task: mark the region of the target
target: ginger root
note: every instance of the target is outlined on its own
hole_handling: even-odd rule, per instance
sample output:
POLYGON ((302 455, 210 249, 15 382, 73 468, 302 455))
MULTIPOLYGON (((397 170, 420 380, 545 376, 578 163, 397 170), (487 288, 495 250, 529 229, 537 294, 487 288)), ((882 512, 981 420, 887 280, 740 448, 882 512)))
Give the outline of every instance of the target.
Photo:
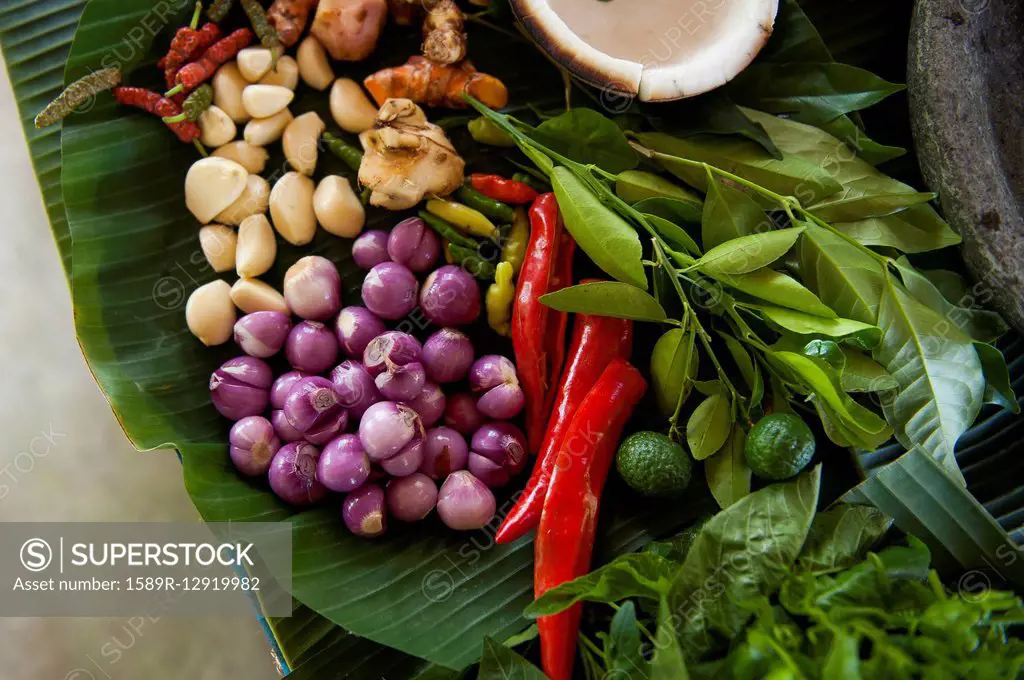
POLYGON ((421 50, 424 57, 439 64, 454 64, 463 60, 467 51, 467 38, 464 25, 465 18, 462 11, 453 0, 438 0, 427 8, 427 13, 423 23, 423 41, 421 50))
POLYGON ((381 107, 372 128, 359 135, 364 152, 358 175, 360 184, 371 189, 370 204, 392 210, 401 210, 413 207, 427 195, 447 195, 456 190, 463 182, 465 164, 441 128, 429 122, 421 108, 408 98, 386 99, 381 107))
POLYGON ((387 0, 320 0, 319 5, 310 32, 322 43, 333 59, 344 61, 359 61, 369 56, 374 49, 387 17, 387 0))
POLYGON ((419 55, 410 57, 405 65, 379 70, 364 79, 364 85, 379 105, 388 98, 406 98, 421 104, 454 108, 465 108, 469 105, 461 98, 461 93, 467 93, 491 108, 502 108, 508 104, 508 91, 504 84, 495 77, 479 72, 467 61, 454 65, 437 64, 419 55))

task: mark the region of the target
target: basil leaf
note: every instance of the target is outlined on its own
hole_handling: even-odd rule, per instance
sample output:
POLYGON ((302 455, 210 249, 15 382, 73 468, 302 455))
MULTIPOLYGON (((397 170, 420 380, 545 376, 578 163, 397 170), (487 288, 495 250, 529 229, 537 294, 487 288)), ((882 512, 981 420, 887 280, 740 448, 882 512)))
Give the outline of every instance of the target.
POLYGON ((748 67, 729 84, 729 92, 739 104, 776 114, 798 114, 807 121, 828 121, 845 114, 872 106, 894 93, 903 90, 906 86, 888 82, 868 71, 850 65, 833 62, 803 62, 784 63, 756 63, 748 67))
POLYGON ((880 392, 897 388, 899 383, 879 364, 868 356, 850 347, 843 347, 842 351, 845 358, 845 365, 841 377, 841 384, 843 389, 848 392, 880 392))
POLYGON ((712 494, 722 509, 726 508, 750 493, 751 483, 751 471, 746 461, 744 448, 747 435, 737 423, 733 428, 728 440, 721 450, 705 460, 705 476, 712 494))
POLYGON ((803 335, 819 334, 843 340, 864 349, 872 349, 878 345, 882 336, 882 331, 879 327, 851 319, 837 318, 828 319, 781 307, 757 304, 751 304, 750 307, 758 310, 770 321, 787 330, 803 335))
POLYGON ((921 273, 915 270, 905 256, 897 259, 897 266, 908 292, 926 306, 946 317, 949 322, 977 341, 988 342, 996 340, 1008 330, 1008 326, 998 313, 981 308, 970 295, 962 296, 957 300, 965 300, 969 306, 963 307, 955 305, 945 298, 938 288, 921 273))
POLYGON ((781 257, 794 245, 804 230, 802 226, 743 236, 727 241, 709 250, 695 263, 694 268, 710 276, 743 274, 765 267, 781 257))
POLYGON ((537 142, 560 154, 584 165, 596 165, 612 173, 617 173, 635 168, 638 162, 637 153, 630 145, 623 132, 613 121, 596 111, 585 108, 574 108, 558 116, 547 120, 526 134, 537 142))
POLYGON ((986 343, 976 341, 973 343, 981 363, 986 385, 984 396, 985 403, 995 404, 1015 413, 1020 413, 1021 408, 1013 389, 1004 356, 999 349, 986 343))
POLYGON ((718 180, 709 182, 707 195, 703 206, 702 219, 702 244, 705 249, 710 249, 732 239, 757 233, 771 231, 774 226, 769 217, 752 198, 743 192, 722 184, 718 180))
POLYGON ((615 185, 616 194, 627 203, 632 204, 651 198, 668 198, 684 203, 693 211, 699 213, 702 203, 701 198, 695 193, 653 173, 637 170, 627 170, 618 174, 615 185))
POLYGON ((637 287, 615 281, 599 281, 566 287, 540 297, 540 302, 553 309, 564 312, 588 314, 643 321, 659 322, 666 320, 666 313, 654 297, 637 287))
POLYGON ((526 607, 524 615, 531 618, 558 613, 581 601, 612 603, 633 597, 657 601, 670 589, 673 577, 679 568, 678 564, 652 553, 644 552, 623 554, 611 562, 575 579, 552 588, 526 607))
POLYGON ((691 453, 696 460, 704 460, 723 447, 730 433, 733 416, 732 405, 727 395, 719 393, 707 397, 694 411, 687 423, 686 432, 686 437, 691 453))
POLYGON ((892 519, 877 509, 869 506, 854 505, 842 503, 830 510, 816 514, 806 541, 797 560, 797 567, 808 571, 827 572, 846 568, 863 559, 868 550, 882 537, 892 524, 892 519))
POLYGON ((690 550, 673 584, 669 597, 670 609, 682 619, 679 634, 688 659, 698 660, 713 648, 713 635, 731 640, 741 631, 752 614, 745 604, 759 597, 771 595, 788 575, 806 538, 817 505, 820 477, 820 465, 790 481, 770 485, 741 499, 720 512, 705 524, 690 550))
POLYGON ((956 440, 974 422, 982 405, 985 382, 980 361, 971 339, 950 324, 939 314, 911 297, 899 284, 889 280, 883 293, 878 323, 886 332, 873 357, 886 368, 900 385, 894 396, 882 401, 883 410, 899 441, 908 449, 918 447, 938 461, 955 478, 964 483, 954 455, 956 440))
POLYGON ((635 604, 631 601, 626 601, 620 607, 611 620, 606 645, 607 672, 612 677, 620 677, 636 680, 649 678, 648 663, 643 656, 639 629, 637 623, 635 604))
POLYGON ((673 248, 687 251, 698 258, 701 254, 700 248, 690 235, 681 227, 666 219, 657 215, 643 213, 644 216, 659 235, 669 243, 673 248))
POLYGON ((668 598, 664 596, 660 600, 659 605, 653 657, 650 663, 650 680, 689 680, 690 676, 688 672, 684 656, 674 622, 676 618, 668 602, 668 598))
POLYGON ((566 226, 581 249, 603 270, 615 279, 646 290, 648 284, 641 260, 642 250, 638 235, 633 227, 599 200, 583 182, 568 169, 560 166, 555 168, 551 174, 552 186, 566 226))
POLYGON ((547 676, 529 661, 512 650, 489 637, 484 637, 483 650, 477 680, 547 680, 547 676))
POLYGON ((659 409, 665 417, 670 417, 674 414, 679 403, 684 402, 692 387, 698 368, 698 353, 695 347, 695 335, 692 331, 674 327, 661 336, 653 348, 651 360, 651 383, 659 409))
POLYGON ((653 151, 653 158, 667 170, 700 191, 707 191, 707 176, 705 170, 680 160, 701 161, 741 176, 779 194, 800 196, 809 193, 820 199, 839 191, 842 186, 820 165, 787 153, 780 159, 771 158, 757 145, 742 139, 716 137, 705 135, 680 138, 656 132, 635 134, 636 139, 645 147, 653 151))
POLYGON ((826 305, 844 317, 871 324, 876 323, 884 281, 881 267, 872 257, 826 229, 813 225, 805 225, 806 229, 801 239, 799 253, 803 281, 826 305))
POLYGON ((826 305, 813 293, 796 280, 784 273, 767 268, 735 276, 721 275, 715 278, 722 283, 754 297, 768 301, 780 306, 798 310, 812 315, 827 318, 836 318, 836 312, 826 305))

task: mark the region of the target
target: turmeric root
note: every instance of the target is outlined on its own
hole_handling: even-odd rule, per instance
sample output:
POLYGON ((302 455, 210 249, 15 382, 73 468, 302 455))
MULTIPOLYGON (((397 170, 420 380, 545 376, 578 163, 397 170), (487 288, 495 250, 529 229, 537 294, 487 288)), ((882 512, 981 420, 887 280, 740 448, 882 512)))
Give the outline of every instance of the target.
POLYGON ((441 128, 427 121, 424 111, 409 99, 387 99, 380 108, 372 128, 359 135, 364 151, 358 174, 359 183, 370 190, 370 204, 393 210, 401 210, 413 207, 427 195, 448 195, 462 184, 465 164, 441 128))
POLYGON ((423 23, 423 36, 422 53, 428 60, 441 64, 454 64, 465 59, 467 48, 467 36, 464 29, 464 14, 453 0, 439 0, 429 7, 423 23))
POLYGON ((469 105, 460 97, 461 93, 467 93, 491 108, 502 108, 508 104, 508 91, 504 84, 495 77, 477 71, 468 60, 456 65, 436 64, 419 55, 410 57, 405 65, 380 70, 364 79, 364 85, 379 105, 389 98, 406 98, 422 104, 452 108, 465 108, 469 105))
POLYGON ((297 43, 308 22, 310 13, 316 8, 318 0, 275 0, 267 12, 267 18, 277 31, 283 46, 290 47, 297 43))

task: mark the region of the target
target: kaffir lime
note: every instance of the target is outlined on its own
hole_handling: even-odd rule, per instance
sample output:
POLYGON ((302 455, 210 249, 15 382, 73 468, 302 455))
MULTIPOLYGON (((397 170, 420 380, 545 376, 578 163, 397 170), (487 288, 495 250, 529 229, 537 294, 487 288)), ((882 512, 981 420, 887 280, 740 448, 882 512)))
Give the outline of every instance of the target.
POLYGON ((764 479, 776 481, 790 478, 801 472, 812 459, 815 449, 815 441, 813 433, 802 419, 791 413, 774 413, 761 418, 750 431, 746 439, 745 456, 748 464, 755 475, 764 479))
POLYGON ((644 495, 658 497, 672 496, 682 493, 688 486, 692 473, 692 459, 682 446, 663 434, 647 431, 633 434, 622 442, 618 451, 616 461, 619 474, 630 487, 644 495))

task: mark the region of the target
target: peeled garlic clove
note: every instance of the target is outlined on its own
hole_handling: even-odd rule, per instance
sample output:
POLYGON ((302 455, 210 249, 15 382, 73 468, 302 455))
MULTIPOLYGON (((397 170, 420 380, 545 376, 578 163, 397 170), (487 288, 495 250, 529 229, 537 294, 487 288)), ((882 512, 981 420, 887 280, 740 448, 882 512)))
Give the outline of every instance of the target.
POLYGON ((285 129, 294 117, 287 108, 268 118, 253 119, 248 122, 244 130, 244 139, 247 143, 258 146, 265 146, 280 139, 285 129))
POLYGON ((315 236, 317 221, 313 206, 314 183, 310 178, 297 172, 288 172, 279 179, 272 189, 270 197, 270 212, 274 227, 285 240, 296 246, 308 244, 315 236))
POLYGON ((200 114, 197 122, 201 131, 200 142, 208 147, 215 148, 234 140, 237 130, 236 123, 221 109, 214 105, 206 109, 200 114))
POLYGON ((245 123, 250 117, 244 107, 242 100, 242 93, 248 83, 242 75, 236 63, 232 61, 220 67, 215 74, 212 80, 212 84, 214 92, 214 105, 220 108, 236 123, 245 123))
POLYGON ((268 73, 260 79, 259 84, 282 86, 294 91, 296 89, 299 79, 299 70, 297 62, 290 56, 283 56, 278 59, 276 67, 272 67, 268 73))
POLYGON ((249 47, 240 50, 236 58, 239 70, 243 77, 250 83, 257 83, 270 71, 273 60, 273 55, 269 49, 261 47, 249 47))
POLYGON ((230 294, 231 301, 246 314, 262 311, 275 311, 290 315, 290 311, 282 294, 266 283, 253 278, 241 278, 231 287, 230 294))
POLYGON ((211 154, 212 157, 229 159, 243 166, 249 173, 256 174, 262 173, 269 158, 269 152, 261 147, 252 145, 244 141, 235 141, 220 147, 211 154))
POLYGON ((300 43, 296 55, 300 76, 305 83, 316 90, 322 91, 331 85, 334 79, 334 74, 323 46, 316 38, 310 35, 300 43))
POLYGON ((281 86, 254 84, 245 88, 242 93, 242 101, 248 114, 254 118, 267 118, 286 108, 294 98, 294 92, 281 86))
POLYGON ((187 302, 185 311, 186 323, 191 333, 207 346, 213 346, 223 344, 232 338, 234 325, 237 318, 235 304, 232 300, 232 288, 224 280, 217 280, 198 287, 190 296, 187 302))
POLYGON ((259 276, 268 271, 273 265, 277 252, 276 240, 272 226, 266 216, 258 213, 243 220, 239 228, 235 260, 236 271, 239 276, 249 278, 259 276))
POLYGON ((332 116, 337 124, 344 130, 351 133, 357 134, 369 129, 373 126, 378 110, 369 99, 360 85, 353 80, 346 78, 339 78, 334 84, 330 93, 330 108, 332 116))
POLYGON ((365 222, 365 209, 346 178, 335 175, 329 175, 320 182, 313 196, 313 206, 316 217, 320 225, 331 234, 345 238, 353 238, 361 232, 365 222))
POLYGON ((270 187, 268 181, 258 175, 249 175, 245 189, 238 199, 216 217, 217 222, 237 226, 246 218, 253 215, 266 212, 269 206, 270 187))
POLYGON ((283 133, 282 142, 285 157, 295 170, 306 175, 312 175, 316 167, 319 151, 319 140, 326 127, 324 122, 316 112, 308 112, 297 117, 288 124, 283 133))
POLYGON ((211 224, 200 229, 199 236, 201 249, 214 271, 218 273, 231 270, 235 267, 235 258, 237 243, 237 236, 232 228, 221 224, 211 224))
POLYGON ((185 179, 185 191, 186 205, 200 223, 205 224, 210 222, 221 212, 235 201, 245 190, 249 174, 245 167, 236 162, 221 157, 209 157, 198 160, 190 168, 185 179))

